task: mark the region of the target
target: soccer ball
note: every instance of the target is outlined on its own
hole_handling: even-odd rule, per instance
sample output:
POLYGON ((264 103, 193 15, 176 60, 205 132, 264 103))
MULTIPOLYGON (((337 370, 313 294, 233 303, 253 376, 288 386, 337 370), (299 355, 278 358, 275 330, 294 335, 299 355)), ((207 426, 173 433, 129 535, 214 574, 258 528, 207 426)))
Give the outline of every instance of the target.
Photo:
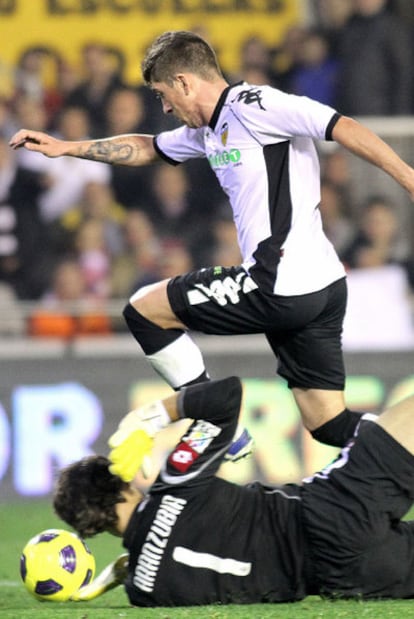
POLYGON ((20 560, 20 574, 26 588, 36 598, 43 601, 47 600, 60 602, 66 601, 78 590, 92 580, 95 572, 95 559, 83 540, 74 533, 60 529, 48 529, 40 533, 28 541, 22 552, 20 560))

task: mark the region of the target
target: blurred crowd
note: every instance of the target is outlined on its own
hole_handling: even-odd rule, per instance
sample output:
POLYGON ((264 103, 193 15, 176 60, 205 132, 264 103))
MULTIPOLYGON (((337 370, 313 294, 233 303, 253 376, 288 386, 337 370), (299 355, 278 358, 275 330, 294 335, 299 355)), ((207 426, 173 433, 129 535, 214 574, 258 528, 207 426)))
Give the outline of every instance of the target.
MULTIPOLYGON (((162 115, 161 106, 147 87, 125 81, 122 53, 93 40, 81 49, 82 66, 74 67, 48 47, 36 47, 25 50, 13 72, 13 94, 0 98, 0 307, 18 307, 20 301, 36 302, 36 309, 21 323, 11 320, 18 312, 2 311, 2 333, 20 329, 32 335, 57 335, 69 338, 80 333, 110 333, 115 328, 104 307, 109 300, 124 300, 140 286, 202 266, 238 264, 240 257, 229 205, 206 161, 197 159, 177 167, 162 163, 144 168, 115 167, 75 158, 49 159, 22 149, 13 152, 8 146, 9 137, 21 127, 50 132, 69 141, 128 133, 154 133, 177 126, 173 118, 162 115)), ((350 115, 409 115, 414 113, 414 82, 412 75, 414 44, 414 3, 382 0, 312 0, 310 26, 297 25, 287 31, 282 41, 273 47, 256 35, 246 40, 240 51, 239 67, 226 73, 229 82, 244 80, 257 85, 270 84, 291 93, 309 96, 350 115)), ((414 279, 410 244, 400 228, 396 206, 388 197, 374 192, 363 205, 351 205, 349 170, 345 155, 339 149, 322 155, 322 183, 321 212, 326 232, 349 269, 368 268, 397 263, 406 273, 408 283, 414 290, 414 279), (358 220, 351 213, 360 212, 358 220)))

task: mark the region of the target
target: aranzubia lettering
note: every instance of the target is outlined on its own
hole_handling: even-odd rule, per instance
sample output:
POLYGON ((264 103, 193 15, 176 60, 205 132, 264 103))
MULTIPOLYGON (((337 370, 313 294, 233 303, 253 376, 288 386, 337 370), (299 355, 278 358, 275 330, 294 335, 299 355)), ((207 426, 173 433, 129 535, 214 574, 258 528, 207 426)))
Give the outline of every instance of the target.
POLYGON ((135 586, 144 591, 149 593, 153 591, 159 567, 173 527, 176 522, 178 517, 186 505, 187 501, 170 495, 166 495, 162 499, 159 507, 141 550, 135 569, 133 581, 135 586))

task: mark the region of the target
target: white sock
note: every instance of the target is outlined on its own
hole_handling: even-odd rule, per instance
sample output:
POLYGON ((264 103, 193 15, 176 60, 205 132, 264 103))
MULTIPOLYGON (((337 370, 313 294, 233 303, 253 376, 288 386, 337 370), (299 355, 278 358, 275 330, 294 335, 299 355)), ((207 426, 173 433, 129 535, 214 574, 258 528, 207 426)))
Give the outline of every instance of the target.
POLYGON ((172 388, 177 389, 183 385, 192 381, 199 377, 205 371, 205 367, 202 355, 200 350, 187 333, 184 333, 169 345, 153 354, 146 356, 155 371, 165 379, 172 388))

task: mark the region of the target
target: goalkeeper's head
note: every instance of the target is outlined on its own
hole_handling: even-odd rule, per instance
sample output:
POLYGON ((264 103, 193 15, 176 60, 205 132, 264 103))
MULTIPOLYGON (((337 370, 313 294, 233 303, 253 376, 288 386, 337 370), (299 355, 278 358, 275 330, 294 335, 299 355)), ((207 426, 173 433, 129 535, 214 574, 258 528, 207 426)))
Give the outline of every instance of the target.
POLYGON ((91 537, 104 531, 119 535, 117 506, 126 501, 125 495, 130 492, 130 486, 109 471, 110 462, 105 456, 89 456, 74 463, 61 470, 56 485, 53 498, 53 507, 58 516, 75 530, 82 538, 91 537))

